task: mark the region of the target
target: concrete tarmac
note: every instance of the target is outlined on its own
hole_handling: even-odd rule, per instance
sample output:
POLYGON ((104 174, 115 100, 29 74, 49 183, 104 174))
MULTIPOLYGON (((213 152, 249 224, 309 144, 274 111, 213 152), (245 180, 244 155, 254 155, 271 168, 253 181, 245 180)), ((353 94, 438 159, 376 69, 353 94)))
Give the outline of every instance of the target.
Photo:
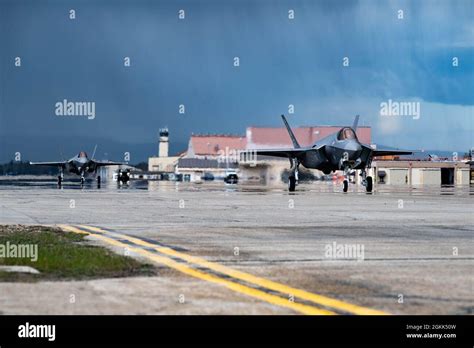
POLYGON ((473 314, 474 244, 474 194, 469 187, 451 188, 427 187, 414 188, 381 186, 372 194, 366 194, 361 188, 351 187, 352 192, 342 193, 341 188, 330 183, 300 184, 295 193, 288 193, 282 186, 273 189, 203 183, 199 185, 167 182, 140 184, 120 188, 110 185, 97 190, 92 184, 82 189, 76 184, 67 184, 60 190, 50 183, 0 183, 0 224, 28 224, 63 225, 91 232, 90 240, 124 253, 123 243, 130 243, 131 255, 158 264, 159 275, 154 277, 65 282, 42 282, 34 284, 0 283, 0 311, 5 314, 288 314, 315 313, 319 310, 344 314, 353 313, 348 306, 395 314, 473 314), (210 261, 220 269, 211 271, 202 261, 210 261), (336 306, 331 300, 341 301, 344 305, 336 306), (131 245, 129 237, 138 237, 131 245), (71 302, 71 294, 75 295, 75 302, 71 302))

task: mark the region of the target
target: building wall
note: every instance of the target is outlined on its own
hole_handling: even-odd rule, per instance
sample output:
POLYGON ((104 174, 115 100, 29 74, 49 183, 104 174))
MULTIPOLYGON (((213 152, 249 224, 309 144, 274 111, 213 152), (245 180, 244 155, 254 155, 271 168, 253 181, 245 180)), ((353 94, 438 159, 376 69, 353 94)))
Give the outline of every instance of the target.
POLYGON ((406 185, 407 183, 408 173, 408 169, 400 168, 391 168, 387 171, 386 169, 388 179, 387 177, 386 183, 392 185, 406 185))
POLYGON ((422 170, 422 184, 425 185, 441 185, 441 170, 438 168, 427 168, 422 170))
POLYGON ((412 168, 411 171, 411 184, 414 185, 422 185, 422 169, 420 168, 412 168))
POLYGON ((168 157, 169 147, 168 139, 163 137, 160 137, 159 148, 159 153, 158 151, 159 157, 168 157))
POLYGON ((458 185, 467 185, 471 182, 469 182, 470 172, 469 168, 461 168, 457 170, 456 175, 456 179, 455 184, 458 185))
MULTIPOLYGON (((226 173, 226 169, 222 168, 177 168, 178 173, 183 175, 183 177, 186 175, 190 175, 190 181, 193 182, 200 182, 205 174, 206 173, 211 173, 215 178, 218 177, 224 177, 226 173)), ((238 176, 240 177, 239 173, 238 176)))
POLYGON ((172 156, 174 157, 150 157, 148 161, 148 171, 152 172, 156 171, 167 172, 174 172, 175 170, 176 165, 180 157, 176 156, 172 156))
POLYGON ((464 185, 469 184, 469 165, 462 162, 445 162, 423 161, 382 161, 380 160, 373 163, 373 166, 377 167, 377 171, 382 170, 386 172, 387 176, 385 180, 386 184, 400 184, 403 178, 403 183, 405 183, 404 178, 403 171, 407 171, 408 177, 408 184, 415 185, 441 185, 441 168, 448 168, 454 170, 454 184, 459 185, 464 185))

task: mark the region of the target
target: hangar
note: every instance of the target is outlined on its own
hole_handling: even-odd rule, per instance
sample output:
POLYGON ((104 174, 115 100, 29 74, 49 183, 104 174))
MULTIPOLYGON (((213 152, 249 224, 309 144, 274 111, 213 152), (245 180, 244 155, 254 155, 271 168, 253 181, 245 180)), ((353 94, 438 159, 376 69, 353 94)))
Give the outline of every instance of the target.
POLYGON ((378 182, 391 185, 466 185, 470 183, 470 167, 467 162, 457 161, 449 161, 435 162, 427 160, 410 161, 404 160, 393 161, 392 160, 373 161, 373 166, 375 174, 374 176, 378 182))

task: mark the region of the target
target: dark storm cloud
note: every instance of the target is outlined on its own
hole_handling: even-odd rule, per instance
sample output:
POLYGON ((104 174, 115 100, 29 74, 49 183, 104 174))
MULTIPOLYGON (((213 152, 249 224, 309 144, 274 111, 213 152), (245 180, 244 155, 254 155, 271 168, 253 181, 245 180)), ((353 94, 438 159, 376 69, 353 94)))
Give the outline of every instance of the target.
POLYGON ((374 140, 404 146, 467 150, 473 143, 474 32, 472 1, 467 1, 165 1, 19 1, 1 0, 0 5, 1 32, 0 37, 1 80, 0 131, 3 139, 2 160, 10 157, 17 146, 30 158, 45 159, 38 149, 52 151, 60 140, 69 152, 68 144, 76 147, 93 146, 85 141, 99 143, 106 152, 127 151, 127 146, 137 148, 137 157, 143 159, 157 149, 140 145, 155 143, 158 127, 169 126, 174 143, 184 146, 191 132, 243 133, 248 125, 279 125, 278 115, 287 112, 288 104, 294 104, 296 112, 292 117, 295 124, 348 124, 358 112, 365 123, 374 126, 374 140), (386 127, 378 114, 380 103, 390 98, 398 100, 419 100, 424 114, 419 122, 401 120, 401 126, 386 127), (55 103, 63 100, 96 102, 96 119, 55 116, 55 103), (186 9, 186 20, 178 20, 178 9, 186 9), (350 57, 350 68, 342 67, 342 57, 350 57), (123 67, 123 57, 131 57, 131 68, 123 67), (453 68, 451 62, 453 56, 459 57, 460 67, 453 68), (295 9, 296 20, 288 20, 288 9, 295 9), (177 113, 180 103, 187 107, 184 116, 177 113), (76 20, 69 20, 69 9, 76 10, 76 20), (22 59, 21 69, 13 65, 16 56, 22 59), (239 56, 241 67, 232 66, 234 56, 239 56), (397 19, 398 9, 404 10, 404 20, 397 19))

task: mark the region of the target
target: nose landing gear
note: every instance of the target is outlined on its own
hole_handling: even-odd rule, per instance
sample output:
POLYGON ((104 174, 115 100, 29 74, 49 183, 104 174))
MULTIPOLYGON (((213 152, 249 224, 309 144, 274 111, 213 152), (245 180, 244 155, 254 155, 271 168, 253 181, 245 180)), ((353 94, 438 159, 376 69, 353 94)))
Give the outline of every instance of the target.
MULTIPOLYGON (((362 185, 366 187, 366 192, 371 193, 373 190, 373 179, 371 176, 367 176, 367 173, 365 168, 361 170, 362 181, 362 185)), ((350 170, 348 167, 345 167, 344 170, 343 191, 343 192, 347 192, 348 191, 350 170)))
POLYGON ((371 192, 373 191, 373 179, 371 176, 367 176, 366 170, 364 168, 361 173, 362 179, 362 185, 366 187, 366 192, 370 193, 371 192))
POLYGON ((343 192, 345 193, 348 192, 349 182, 350 170, 352 169, 348 166, 345 166, 343 170, 344 172, 343 188, 343 192))

